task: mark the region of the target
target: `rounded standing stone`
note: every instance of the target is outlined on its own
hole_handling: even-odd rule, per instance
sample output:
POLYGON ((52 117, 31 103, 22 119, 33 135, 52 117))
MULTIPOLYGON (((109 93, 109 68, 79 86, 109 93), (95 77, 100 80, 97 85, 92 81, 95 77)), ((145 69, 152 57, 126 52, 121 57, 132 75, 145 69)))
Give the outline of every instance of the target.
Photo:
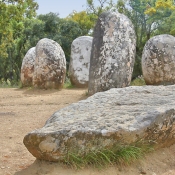
POLYGON ((91 95, 97 92, 104 91, 108 90, 112 88, 119 88, 129 86, 131 81, 134 64, 135 59, 136 45, 136 37, 135 33, 134 28, 130 20, 124 15, 119 13, 111 12, 103 12, 99 18, 95 27, 94 32, 91 57, 90 63, 89 82, 88 90, 90 95, 91 95))
POLYGON ((35 47, 34 47, 30 49, 29 49, 24 58, 22 62, 21 71, 21 80, 22 84, 24 87, 28 86, 32 86, 33 78, 34 69, 35 57, 36 59, 35 47))
POLYGON ((175 37, 172 36, 167 34, 162 34, 164 35, 160 35, 150 38, 147 42, 144 48, 142 56, 142 66, 143 76, 145 81, 147 85, 166 85, 175 84, 175 37))
POLYGON ((71 56, 69 68, 69 75, 71 83, 77 87, 83 88, 88 87, 89 75, 90 58, 92 46, 92 40, 93 38, 89 36, 82 36, 80 37, 79 37, 72 42, 71 49, 71 56))
POLYGON ((39 41, 36 46, 36 57, 34 71, 33 83, 34 87, 43 88, 47 89, 48 88, 52 88, 59 89, 63 87, 64 82, 66 74, 66 62, 65 55, 60 45, 56 42, 50 39, 44 38, 39 41))

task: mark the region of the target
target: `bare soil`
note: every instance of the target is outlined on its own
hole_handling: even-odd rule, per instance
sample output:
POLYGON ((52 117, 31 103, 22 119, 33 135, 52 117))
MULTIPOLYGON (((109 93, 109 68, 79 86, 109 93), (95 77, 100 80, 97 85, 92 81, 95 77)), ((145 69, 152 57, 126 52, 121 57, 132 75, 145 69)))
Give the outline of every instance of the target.
POLYGON ((79 170, 72 169, 62 164, 43 161, 36 160, 27 150, 23 144, 23 139, 26 134, 37 128, 43 127, 47 119, 56 111, 70 104, 86 98, 87 98, 86 94, 87 90, 85 89, 64 89, 60 91, 56 90, 42 90, 6 88, 7 89, 1 88, 0 91, 0 125, 1 123, 0 132, 0 175, 139 175, 143 174, 152 175, 175 175, 175 145, 168 148, 161 149, 149 154, 141 160, 134 162, 131 166, 119 167, 114 165, 103 169, 97 169, 90 167, 79 170))

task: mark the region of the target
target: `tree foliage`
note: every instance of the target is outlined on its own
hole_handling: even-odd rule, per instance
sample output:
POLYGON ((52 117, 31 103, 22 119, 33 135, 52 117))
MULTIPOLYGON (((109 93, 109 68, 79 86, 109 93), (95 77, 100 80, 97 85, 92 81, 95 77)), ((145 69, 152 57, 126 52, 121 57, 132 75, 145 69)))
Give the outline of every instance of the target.
POLYGON ((172 13, 172 9, 174 8, 172 2, 174 1, 170 0, 165 1, 163 0, 137 0, 131 1, 133 0, 126 0, 128 1, 124 3, 125 7, 124 14, 128 16, 131 20, 135 28, 137 38, 137 42, 136 59, 134 70, 133 77, 135 77, 142 74, 141 67, 141 61, 142 51, 145 44, 150 38, 158 34, 167 33, 167 34, 171 34, 172 33, 166 26, 168 20, 169 20, 172 13))
POLYGON ((108 10, 113 11, 117 11, 126 15, 132 22, 134 26, 136 33, 137 38, 136 55, 136 59, 134 69, 133 78, 137 77, 137 76, 142 74, 141 65, 141 61, 142 51, 145 44, 151 37, 161 33, 174 34, 175 32, 175 24, 172 22, 175 18, 174 5, 174 1, 172 0, 118 0, 115 4, 113 1, 109 0, 98 0, 98 1, 100 5, 95 5, 94 0, 87 0, 87 7, 88 5, 87 11, 96 15, 97 16, 99 16, 101 12, 108 10))
POLYGON ((83 28, 79 23, 69 18, 67 18, 63 19, 59 18, 59 14, 51 13, 48 14, 42 15, 37 16, 39 17, 37 18, 43 22, 44 22, 44 36, 42 37, 46 37, 50 39, 54 40, 59 43, 62 47, 64 51, 66 56, 66 60, 69 61, 70 57, 71 44, 73 40, 80 36, 84 34, 86 34, 82 32, 86 30, 85 29, 86 27, 83 28))
POLYGON ((147 10, 144 12, 147 14, 153 14, 159 11, 163 11, 167 9, 171 10, 175 10, 175 5, 174 0, 156 0, 156 1, 153 6, 149 5, 147 6, 147 10))
POLYGON ((55 13, 51 13, 50 11, 50 13, 42 15, 38 15, 40 16, 36 17, 44 23, 44 29, 45 37, 52 39, 58 35, 60 25, 61 19, 59 18, 59 14, 55 13))
POLYGON ((15 65, 18 64, 18 60, 15 60, 14 56, 16 53, 15 46, 16 48, 16 41, 20 36, 21 32, 24 28, 23 21, 26 18, 31 18, 35 16, 36 14, 36 9, 38 8, 38 4, 33 0, 1 0, 0 7, 0 59, 1 65, 0 78, 5 77, 5 78, 9 76, 12 77, 14 73, 16 75, 17 73, 14 68, 15 65))
POLYGON ((151 37, 160 34, 168 34, 175 35, 175 13, 175 4, 174 0, 119 0, 115 1, 111 0, 87 0, 87 7, 86 11, 79 12, 73 11, 67 18, 61 19, 58 14, 52 13, 36 16, 36 9, 39 7, 35 0, 0 0, 0 79, 7 79, 11 78, 18 80, 20 76, 20 71, 22 60, 29 49, 35 46, 39 40, 46 37, 54 40, 61 45, 65 53, 67 60, 69 63, 71 46, 72 41, 78 37, 84 35, 89 35, 93 28, 97 19, 102 12, 108 10, 113 11, 117 11, 126 15, 133 22, 137 37, 136 59, 133 77, 135 77, 142 74, 141 69, 141 57, 143 48, 147 40, 151 37))
POLYGON ((2 0, 0 4, 0 56, 7 57, 7 49, 9 46, 18 35, 19 37, 20 32, 23 28, 23 23, 21 22, 25 17, 30 18, 36 15, 36 9, 38 8, 38 4, 35 1, 31 0, 2 0))
POLYGON ((73 21, 78 23, 82 31, 82 35, 88 35, 88 33, 91 32, 89 31, 93 29, 94 25, 94 21, 93 21, 95 17, 94 16, 93 14, 89 14, 85 11, 78 12, 74 11, 74 12, 70 14, 67 18, 69 20, 73 20, 73 21))
POLYGON ((81 28, 78 23, 71 20, 63 19, 62 18, 62 22, 60 26, 60 35, 61 45, 65 53, 66 58, 66 62, 67 60, 69 63, 70 57, 71 47, 72 41, 78 37, 83 35, 83 32, 81 28))

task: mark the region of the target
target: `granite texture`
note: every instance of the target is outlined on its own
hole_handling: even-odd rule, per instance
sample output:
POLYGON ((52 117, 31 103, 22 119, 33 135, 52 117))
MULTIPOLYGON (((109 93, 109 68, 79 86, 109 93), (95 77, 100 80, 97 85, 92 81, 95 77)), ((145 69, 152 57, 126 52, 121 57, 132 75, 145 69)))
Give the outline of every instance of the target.
POLYGON ((127 17, 122 14, 113 12, 103 12, 99 18, 95 27, 94 31, 91 56, 90 63, 89 84, 88 89, 89 94, 91 95, 97 92, 104 91, 108 90, 112 88, 117 88, 126 87, 130 85, 134 64, 135 60, 136 44, 136 37, 134 27, 131 22, 127 17))
POLYGON ((175 37, 174 37, 170 35, 164 34, 162 35, 154 36, 154 37, 147 41, 147 42, 144 48, 142 56, 142 69, 144 78, 147 85, 168 85, 175 84, 175 37))
POLYGON ((77 38, 72 42, 71 49, 71 55, 69 67, 69 75, 71 83, 76 87, 85 88, 85 87, 87 88, 88 86, 89 76, 90 58, 92 46, 92 40, 93 38, 89 36, 82 36, 77 38))
POLYGON ((24 58, 22 62, 21 71, 21 78, 22 86, 32 86, 33 78, 34 69, 35 57, 36 59, 35 47, 34 47, 30 49, 29 49, 24 58))
POLYGON ((44 38, 39 41, 36 46, 36 56, 34 69, 33 84, 34 87, 42 88, 46 89, 48 88, 52 88, 59 89, 63 87, 64 82, 66 74, 66 62, 65 55, 60 45, 56 42, 50 39, 44 38))
POLYGON ((105 148, 109 149, 117 144, 130 144, 139 141, 145 141, 154 144, 156 148, 168 146, 175 143, 175 85, 170 86, 152 86, 134 87, 134 86, 123 88, 114 88, 104 92, 100 92, 86 99, 70 105, 54 113, 47 121, 44 127, 33 131, 24 137, 24 143, 27 148, 36 158, 52 161, 59 161, 64 159, 65 155, 69 152, 75 152, 80 155, 90 151, 94 151, 105 148))

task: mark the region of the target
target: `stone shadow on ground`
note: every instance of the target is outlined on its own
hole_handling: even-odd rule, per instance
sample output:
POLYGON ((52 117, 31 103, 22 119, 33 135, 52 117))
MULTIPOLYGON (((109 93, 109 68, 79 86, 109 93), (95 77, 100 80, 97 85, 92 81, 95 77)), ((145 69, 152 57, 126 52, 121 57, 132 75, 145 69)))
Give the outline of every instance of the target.
POLYGON ((147 161, 145 163, 145 159, 143 159, 139 161, 133 162, 132 165, 117 167, 117 165, 109 166, 110 167, 105 167, 101 169, 90 167, 85 168, 76 170, 65 165, 59 163, 49 162, 41 160, 35 160, 34 163, 27 167, 25 167, 20 171, 17 172, 13 175, 119 175, 117 174, 123 175, 130 174, 128 175, 146 174, 151 175, 155 174, 164 175, 174 175, 175 170, 173 166, 169 167, 169 166, 165 168, 162 163, 162 159, 160 162, 156 162, 154 167, 153 165, 154 159, 154 155, 152 160, 150 154, 147 161), (159 164, 161 165, 159 167, 158 163, 159 164), (161 169, 159 172, 159 168, 161 169), (154 172, 156 169, 156 173, 154 172), (147 162, 151 161, 150 162, 150 163, 147 162))
POLYGON ((53 89, 47 89, 49 90, 45 89, 33 88, 27 87, 23 87, 25 88, 19 88, 14 90, 16 91, 20 91, 25 95, 44 95, 51 94, 55 93, 59 91, 61 92, 61 90, 53 89))
POLYGON ((54 167, 61 167, 61 165, 54 163, 45 161, 39 160, 36 159, 33 164, 29 165, 31 166, 25 167, 20 171, 17 172, 13 175, 41 175, 52 174, 53 170, 54 172, 54 167))
MULTIPOLYGON (((33 164, 25 168, 20 171, 17 172, 13 175, 106 175, 106 168, 99 170, 100 169, 95 169, 91 167, 83 169, 77 169, 77 170, 73 168, 67 166, 60 163, 54 162, 50 162, 36 159, 33 164)), ((116 170, 114 167, 112 174, 109 175, 113 175, 117 173, 113 172, 116 171, 116 170)), ((111 170, 110 171, 111 173, 111 170)))
MULTIPOLYGON (((25 87, 23 88, 16 88, 15 91, 20 91, 25 95, 45 95, 57 93, 58 93, 59 91, 60 95, 62 95, 61 92, 62 94, 63 90, 70 91, 77 91, 84 90, 85 92, 84 96, 85 95, 87 97, 89 96, 85 93, 89 91, 85 88, 78 88, 64 89, 66 88, 60 89, 43 89, 35 88, 25 87)), ((80 99, 81 101, 81 98, 80 99)))

